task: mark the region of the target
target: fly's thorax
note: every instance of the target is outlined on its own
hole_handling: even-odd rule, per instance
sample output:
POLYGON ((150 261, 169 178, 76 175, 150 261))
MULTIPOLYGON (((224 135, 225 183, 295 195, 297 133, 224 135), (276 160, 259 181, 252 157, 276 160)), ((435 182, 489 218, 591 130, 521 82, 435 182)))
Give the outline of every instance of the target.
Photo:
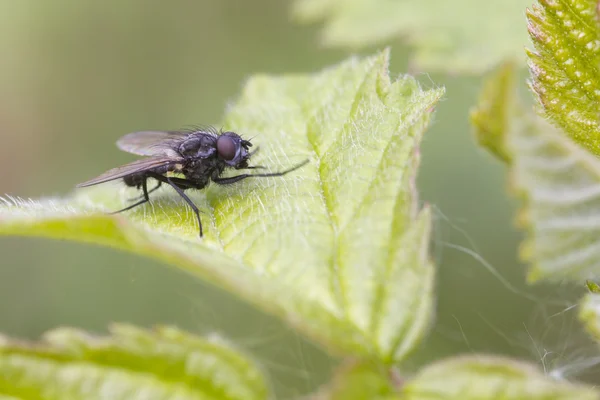
POLYGON ((201 158, 189 157, 185 159, 181 172, 187 179, 192 181, 201 186, 203 186, 207 184, 214 172, 220 168, 220 161, 215 157, 201 158))
POLYGON ((179 145, 177 150, 181 156, 186 157, 206 158, 212 156, 216 151, 216 137, 213 133, 198 131, 200 132, 195 132, 186 137, 179 145))

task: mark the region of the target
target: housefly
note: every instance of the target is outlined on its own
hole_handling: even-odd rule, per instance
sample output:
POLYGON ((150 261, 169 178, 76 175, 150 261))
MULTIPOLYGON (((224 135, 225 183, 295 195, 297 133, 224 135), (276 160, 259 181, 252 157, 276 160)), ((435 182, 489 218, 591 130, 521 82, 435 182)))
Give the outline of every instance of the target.
POLYGON ((236 170, 264 169, 264 166, 252 166, 248 164, 251 157, 257 150, 251 151, 252 143, 232 131, 220 132, 211 127, 193 130, 184 131, 141 131, 128 134, 117 140, 117 146, 123 151, 146 157, 122 166, 110 170, 92 179, 77 185, 77 187, 86 187, 120 179, 128 186, 142 190, 142 196, 134 203, 120 210, 110 213, 114 214, 129 210, 150 201, 149 194, 158 189, 164 183, 173 188, 193 210, 197 218, 200 238, 204 235, 198 208, 184 192, 188 189, 202 190, 211 182, 221 185, 228 185, 250 178, 283 176, 305 165, 308 159, 286 170, 278 172, 253 174, 245 173, 227 177, 221 176, 226 169, 232 168, 236 170), (148 191, 148 181, 149 177, 157 181, 157 185, 148 191), (179 174, 184 177, 174 177, 167 173, 179 174))

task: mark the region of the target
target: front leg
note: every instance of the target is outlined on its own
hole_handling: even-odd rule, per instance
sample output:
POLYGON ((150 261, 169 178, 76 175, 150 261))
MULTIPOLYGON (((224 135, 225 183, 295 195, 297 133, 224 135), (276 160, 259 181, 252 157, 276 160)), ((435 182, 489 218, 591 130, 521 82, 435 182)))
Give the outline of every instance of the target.
POLYGON ((225 185, 232 184, 238 182, 247 178, 266 177, 278 177, 283 176, 291 172, 296 170, 305 165, 310 161, 306 160, 286 170, 278 172, 271 173, 257 174, 243 174, 230 177, 223 178, 217 177, 213 178, 214 182, 220 185, 225 185))

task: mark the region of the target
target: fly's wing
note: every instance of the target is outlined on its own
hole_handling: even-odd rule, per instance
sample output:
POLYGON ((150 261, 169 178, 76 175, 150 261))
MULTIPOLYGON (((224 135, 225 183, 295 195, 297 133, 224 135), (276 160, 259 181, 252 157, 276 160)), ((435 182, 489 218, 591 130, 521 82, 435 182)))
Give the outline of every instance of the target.
POLYGON ((157 156, 178 157, 179 155, 174 148, 174 143, 190 134, 190 132, 184 131, 141 131, 128 134, 120 138, 116 143, 119 149, 133 154, 145 156, 157 156))
POLYGON ((141 159, 110 170, 97 177, 77 185, 77 187, 86 187, 122 178, 126 176, 141 172, 151 170, 158 167, 174 164, 182 160, 181 158, 161 157, 150 157, 152 158, 141 159))

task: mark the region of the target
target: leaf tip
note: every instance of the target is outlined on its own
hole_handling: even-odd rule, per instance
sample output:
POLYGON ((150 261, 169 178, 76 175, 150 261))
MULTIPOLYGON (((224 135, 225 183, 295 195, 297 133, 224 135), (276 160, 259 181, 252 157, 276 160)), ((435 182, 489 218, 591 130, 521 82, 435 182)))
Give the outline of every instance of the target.
POLYGON ((590 280, 586 280, 586 286, 589 292, 592 293, 599 294, 600 292, 600 285, 599 285, 595 282, 590 280))
POLYGON ((512 129, 513 120, 517 112, 515 103, 517 99, 515 82, 516 64, 513 60, 508 60, 497 67, 485 81, 479 96, 478 104, 470 110, 469 116, 473 129, 473 133, 480 146, 505 163, 510 164, 512 156, 507 147, 507 137, 512 129))

